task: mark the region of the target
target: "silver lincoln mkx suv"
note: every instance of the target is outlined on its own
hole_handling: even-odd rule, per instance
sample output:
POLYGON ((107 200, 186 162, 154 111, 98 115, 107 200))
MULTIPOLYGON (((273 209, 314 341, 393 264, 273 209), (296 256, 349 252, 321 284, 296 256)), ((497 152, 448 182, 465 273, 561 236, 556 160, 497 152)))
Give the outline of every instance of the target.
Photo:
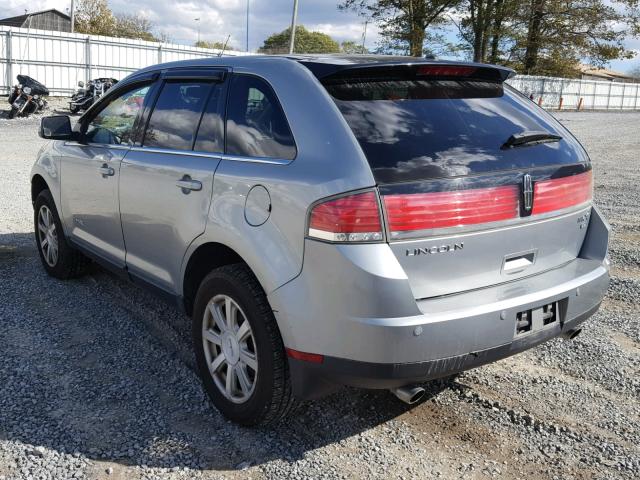
POLYGON ((578 141, 546 112, 503 82, 514 72, 502 67, 401 57, 351 56, 244 57, 182 61, 145 68, 119 82, 72 126, 67 116, 44 117, 40 136, 53 140, 41 150, 31 175, 36 241, 45 270, 57 279, 77 276, 91 259, 172 301, 193 318, 193 345, 204 387, 215 405, 228 418, 244 424, 264 424, 283 416, 295 398, 314 399, 343 385, 391 390, 408 404, 417 401, 425 391, 416 384, 506 357, 560 335, 570 338, 580 332, 580 324, 597 310, 609 282, 607 251, 609 226, 592 203, 593 179, 590 160, 578 141))

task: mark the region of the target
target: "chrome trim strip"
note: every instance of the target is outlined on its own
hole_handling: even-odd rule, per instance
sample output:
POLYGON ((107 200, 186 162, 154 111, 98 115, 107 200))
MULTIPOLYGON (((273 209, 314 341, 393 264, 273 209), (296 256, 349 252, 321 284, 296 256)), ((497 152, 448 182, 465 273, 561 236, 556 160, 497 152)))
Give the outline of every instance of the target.
POLYGON ((513 227, 517 227, 567 216, 591 209, 592 205, 592 201, 590 200, 582 204, 555 211, 542 214, 523 217, 517 217, 512 219, 486 224, 470 225, 466 226, 403 232, 391 232, 388 236, 390 243, 405 241, 418 241, 462 235, 488 232, 513 227))
POLYGON ((131 151, 141 152, 163 154, 185 156, 192 156, 233 161, 255 163, 259 163, 279 165, 289 165, 293 160, 288 160, 276 158, 260 157, 249 157, 219 153, 204 152, 187 150, 178 150, 140 146, 131 147, 131 151))
POLYGON ((243 162, 258 163, 272 164, 279 165, 288 165, 293 162, 293 160, 289 160, 277 158, 263 157, 252 157, 236 155, 226 154, 222 154, 221 157, 224 160, 243 162))
POLYGON ((131 147, 131 151, 160 154, 182 156, 192 156, 204 158, 220 159, 223 154, 219 153, 201 152, 189 150, 179 150, 169 149, 150 147, 139 146, 131 147))
POLYGON ((64 146, 72 146, 85 147, 100 148, 120 150, 128 150, 132 147, 130 145, 110 144, 88 143, 81 143, 74 141, 65 141, 64 146))

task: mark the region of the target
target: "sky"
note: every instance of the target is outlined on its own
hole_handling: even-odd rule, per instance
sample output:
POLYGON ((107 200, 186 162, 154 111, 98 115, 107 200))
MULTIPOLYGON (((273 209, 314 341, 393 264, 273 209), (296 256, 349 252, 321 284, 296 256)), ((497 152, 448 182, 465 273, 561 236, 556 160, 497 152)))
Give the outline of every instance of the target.
MULTIPOLYGON (((110 8, 116 13, 133 13, 145 16, 154 24, 157 31, 165 33, 174 43, 193 44, 198 38, 198 30, 201 40, 224 42, 230 34, 229 45, 246 50, 246 16, 247 0, 109 0, 110 8)), ((352 12, 342 12, 337 9, 338 0, 299 0, 298 23, 305 25, 308 29, 328 34, 340 42, 346 40, 361 42, 364 26, 363 19, 352 12)), ((249 0, 249 49, 254 52, 270 34, 282 31, 290 25, 293 0, 249 0)), ((52 8, 68 13, 71 0, 3 0, 2 15, 6 17, 23 14, 25 8, 34 11, 52 8)), ((628 39, 625 46, 636 51, 638 56, 631 60, 611 61, 610 68, 624 72, 640 64, 640 39, 628 39)), ((369 24, 367 28, 366 46, 373 49, 379 37, 377 26, 369 24)), ((450 41, 456 41, 455 31, 445 32, 450 41)))

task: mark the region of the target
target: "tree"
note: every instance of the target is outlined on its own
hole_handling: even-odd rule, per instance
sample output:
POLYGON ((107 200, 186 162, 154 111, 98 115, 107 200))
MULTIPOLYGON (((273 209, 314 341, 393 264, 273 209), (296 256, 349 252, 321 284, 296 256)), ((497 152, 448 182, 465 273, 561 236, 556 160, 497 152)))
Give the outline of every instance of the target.
POLYGON ((354 41, 343 41, 340 46, 340 52, 347 54, 366 54, 370 53, 368 49, 364 48, 362 44, 354 41))
POLYGON ((224 42, 216 41, 208 41, 200 40, 195 43, 194 46, 202 48, 222 50, 240 50, 234 46, 227 44, 225 48, 224 42))
MULTIPOLYGON (((316 32, 308 31, 304 26, 300 25, 296 27, 294 43, 294 53, 336 53, 340 52, 340 45, 328 35, 320 32, 316 32)), ((260 53, 276 54, 281 53, 288 53, 291 29, 289 28, 281 32, 273 34, 264 41, 263 46, 258 49, 260 53)))
POLYGON ((439 25, 446 21, 445 14, 460 3, 460 0, 342 0, 337 7, 341 10, 354 10, 362 16, 375 22, 380 27, 382 36, 389 50, 407 50, 410 55, 416 57, 421 57, 423 53, 427 28, 439 25))
POLYGON ((634 54, 625 48, 623 41, 628 37, 640 33, 640 8, 637 0, 532 0, 527 3, 522 3, 518 14, 522 23, 526 25, 526 30, 516 41, 514 52, 516 59, 524 73, 557 75, 576 70, 578 62, 585 58, 594 65, 601 66, 614 59, 631 58, 634 54))
POLYGON ((640 64, 636 64, 635 66, 631 68, 628 72, 629 75, 637 79, 640 79, 640 64))
POLYGON ((112 36, 151 41, 157 41, 157 38, 151 32, 153 28, 153 24, 146 18, 141 16, 128 14, 117 14, 115 17, 115 23, 112 36))
POLYGON ((116 21, 107 3, 107 0, 80 0, 77 5, 75 12, 75 31, 79 33, 98 35, 112 36, 116 21))
POLYGON ((513 13, 517 8, 517 1, 513 0, 466 0, 460 4, 459 9, 462 20, 457 24, 459 35, 472 51, 472 57, 474 61, 495 63, 499 61, 500 45, 506 33, 505 22, 513 17, 513 13))

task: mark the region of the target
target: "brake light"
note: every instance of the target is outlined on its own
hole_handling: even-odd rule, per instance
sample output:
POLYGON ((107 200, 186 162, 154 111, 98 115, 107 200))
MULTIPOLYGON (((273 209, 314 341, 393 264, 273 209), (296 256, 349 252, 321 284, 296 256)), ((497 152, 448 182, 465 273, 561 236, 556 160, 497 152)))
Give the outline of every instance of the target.
POLYGON ((377 197, 374 192, 364 192, 330 200, 315 206, 311 212, 308 233, 309 237, 338 242, 348 242, 379 241, 383 239, 382 228, 377 197))
POLYGON ((517 185, 455 191, 408 194, 395 194, 383 196, 388 221, 391 234, 410 231, 428 230, 496 222, 519 217, 519 189, 517 185))
POLYGON ((417 70, 417 75, 433 76, 456 77, 466 77, 476 72, 477 68, 470 66, 441 65, 429 65, 427 66, 420 66, 417 70))
POLYGON ((592 172, 590 171, 584 173, 562 178, 539 181, 534 184, 534 198, 532 211, 532 215, 545 213, 571 207, 585 203, 592 200, 593 192, 593 181, 592 172))

